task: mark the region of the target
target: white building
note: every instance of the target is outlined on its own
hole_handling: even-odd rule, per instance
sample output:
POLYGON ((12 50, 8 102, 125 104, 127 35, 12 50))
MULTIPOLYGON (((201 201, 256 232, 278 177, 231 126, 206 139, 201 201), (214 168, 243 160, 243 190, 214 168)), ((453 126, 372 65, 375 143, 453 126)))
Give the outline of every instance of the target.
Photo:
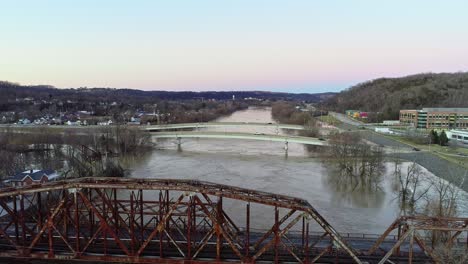
POLYGON ((385 127, 376 127, 375 130, 375 132, 380 133, 391 134, 395 133, 391 130, 389 129, 391 128, 385 127))
POLYGON ((398 120, 384 120, 383 123, 383 125, 399 125, 400 123, 400 121, 398 120))
POLYGON ((446 132, 448 138, 451 140, 457 141, 466 144, 468 144, 468 130, 451 130, 446 132))

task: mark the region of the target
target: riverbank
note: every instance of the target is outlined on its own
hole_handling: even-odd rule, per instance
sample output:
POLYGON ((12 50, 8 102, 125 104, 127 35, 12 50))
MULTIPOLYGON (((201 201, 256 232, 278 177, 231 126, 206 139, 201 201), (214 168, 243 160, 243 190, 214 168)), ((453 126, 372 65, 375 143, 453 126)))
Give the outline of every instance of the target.
MULTIPOLYGON (((390 154, 390 157, 397 157, 408 161, 415 162, 426 169, 433 174, 452 183, 458 184, 462 182, 461 189, 468 192, 468 170, 467 168, 468 164, 461 164, 456 161, 442 157, 436 153, 430 152, 425 149, 422 151, 415 151, 408 153, 390 154), (459 180, 464 178, 464 181, 459 180)), ((367 129, 361 129, 361 126, 353 120, 347 120, 342 115, 336 114, 333 116, 343 122, 336 126, 342 130, 351 131, 356 131, 360 133, 363 138, 375 144, 385 146, 396 148, 411 148, 418 147, 401 140, 397 140, 392 137, 383 135, 367 129)))

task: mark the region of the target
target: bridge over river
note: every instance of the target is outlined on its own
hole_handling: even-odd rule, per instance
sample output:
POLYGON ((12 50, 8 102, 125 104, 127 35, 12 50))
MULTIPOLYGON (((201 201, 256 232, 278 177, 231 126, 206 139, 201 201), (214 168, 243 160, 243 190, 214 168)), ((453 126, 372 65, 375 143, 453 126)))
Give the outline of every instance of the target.
POLYGON ((288 124, 272 123, 246 122, 201 122, 199 123, 183 123, 175 124, 153 125, 143 127, 144 130, 151 131, 155 131, 177 129, 193 129, 219 127, 254 127, 269 128, 275 128, 278 134, 279 129, 300 130, 306 130, 307 128, 303 126, 299 125, 288 124))
MULTIPOLYGON (((246 122, 202 122, 198 123, 183 123, 173 124, 151 125, 145 125, 133 126, 145 131, 159 131, 164 130, 187 129, 211 128, 218 127, 251 127, 270 128, 274 128, 279 134, 279 129, 298 130, 306 130, 307 128, 303 126, 299 125, 272 123, 246 122)), ((95 125, 81 126, 56 125, 52 126, 38 125, 32 125, 0 124, 0 130, 20 131, 38 129, 45 128, 56 129, 60 130, 61 129, 87 129, 100 128, 115 127, 114 125, 104 126, 95 125)))
POLYGON ((323 139, 308 137, 288 135, 278 135, 259 133, 251 133, 229 132, 220 132, 198 131, 174 131, 170 132, 152 132, 152 136, 155 138, 170 138, 177 139, 180 146, 182 138, 206 138, 229 139, 258 140, 263 141, 281 142, 285 143, 285 148, 287 151, 289 143, 298 143, 307 145, 324 146, 328 146, 328 142, 323 139))
POLYGON ((468 218, 447 218, 405 217, 399 218, 381 235, 350 234, 340 233, 308 202, 303 199, 230 186, 190 180, 135 179, 125 178, 83 178, 22 187, 0 189, 0 257, 13 258, 90 261, 107 261, 131 263, 211 263, 237 262, 248 263, 262 262, 331 263, 393 263, 403 261, 426 263, 430 261, 441 261, 433 252, 433 246, 426 236, 429 232, 444 232, 448 239, 447 244, 459 252, 467 252, 468 218), (262 214, 271 214, 271 223, 259 224, 255 219, 256 211, 262 208, 262 214), (232 210, 234 203, 240 206, 240 210, 232 210))

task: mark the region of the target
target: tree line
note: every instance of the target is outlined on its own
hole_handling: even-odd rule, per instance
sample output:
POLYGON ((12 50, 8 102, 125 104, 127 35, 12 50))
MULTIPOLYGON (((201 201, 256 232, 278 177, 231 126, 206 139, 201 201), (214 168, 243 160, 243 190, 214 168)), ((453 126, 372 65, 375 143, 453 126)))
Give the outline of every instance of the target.
POLYGON ((331 110, 342 112, 346 110, 360 110, 374 113, 369 117, 375 119, 375 121, 398 119, 400 109, 419 109, 425 107, 468 107, 468 73, 426 73, 398 78, 381 78, 359 84, 349 88, 341 92, 335 96, 323 102, 322 106, 331 110))
POLYGON ((19 133, 9 130, 0 133, 0 180, 13 175, 18 172, 33 168, 38 169, 48 169, 61 170, 62 175, 68 178, 96 176, 123 176, 124 171, 120 163, 120 159, 131 156, 140 156, 154 147, 149 134, 135 127, 123 126, 113 126, 100 128, 84 129, 79 131, 73 130, 66 130, 62 132, 44 127, 33 132, 23 132, 19 133))

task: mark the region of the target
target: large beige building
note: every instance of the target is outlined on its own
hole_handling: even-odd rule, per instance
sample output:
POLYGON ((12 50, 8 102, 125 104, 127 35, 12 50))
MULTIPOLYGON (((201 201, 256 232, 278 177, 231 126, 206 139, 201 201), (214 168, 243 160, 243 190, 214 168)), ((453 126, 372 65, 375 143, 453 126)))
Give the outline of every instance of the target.
POLYGON ((413 126, 417 128, 434 129, 468 129, 468 108, 424 108, 420 110, 400 110, 400 123, 413 126))

